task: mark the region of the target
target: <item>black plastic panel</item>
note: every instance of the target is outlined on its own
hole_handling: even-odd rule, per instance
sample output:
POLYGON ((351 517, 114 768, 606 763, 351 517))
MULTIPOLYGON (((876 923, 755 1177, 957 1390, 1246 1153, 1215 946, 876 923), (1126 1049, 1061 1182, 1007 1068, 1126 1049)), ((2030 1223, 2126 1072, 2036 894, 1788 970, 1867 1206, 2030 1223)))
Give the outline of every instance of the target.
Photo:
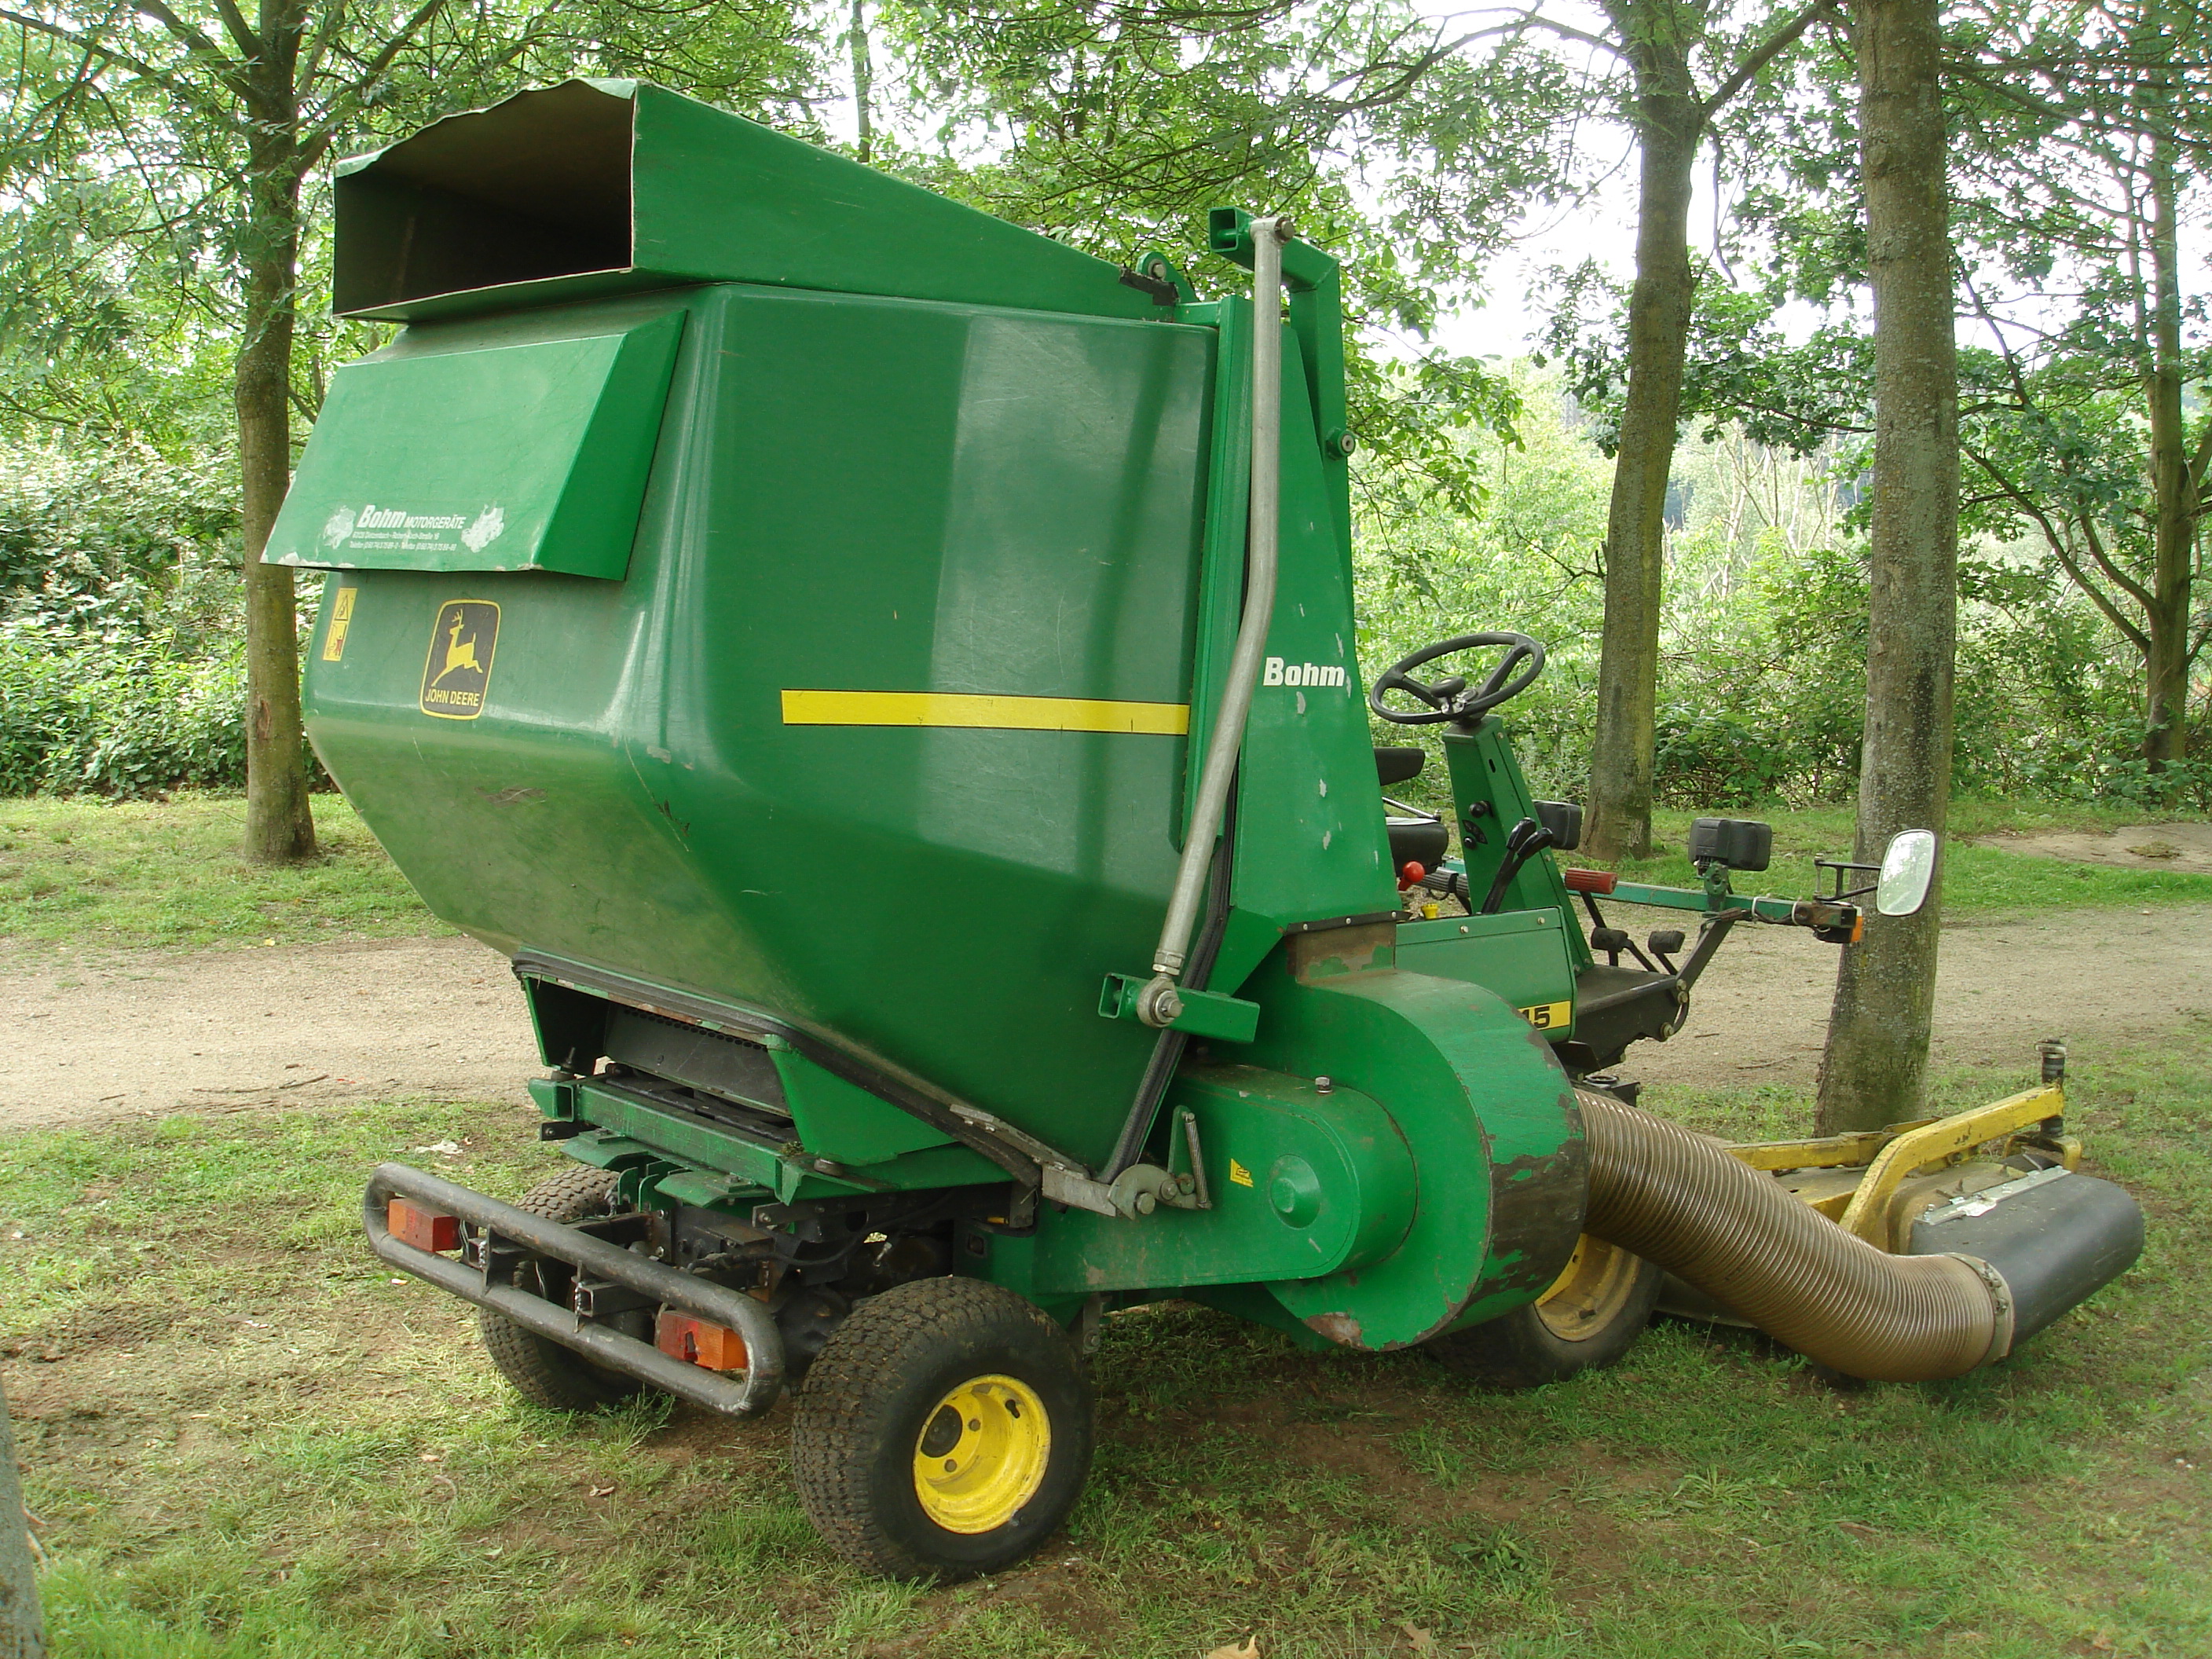
POLYGON ((1909 1255, 1960 1254, 1985 1261, 2003 1277, 2014 1299, 2014 1343, 2039 1330, 2133 1266, 2144 1243, 2144 1219, 2133 1196, 2113 1183, 2077 1174, 2053 1174, 2042 1176, 2034 1185, 1987 1189, 1975 1199, 1995 1199, 1981 1214, 1964 1213, 1947 1204, 1929 1212, 1913 1224, 1909 1255))
POLYGON ((766 1049, 736 1038, 628 1009, 616 1008, 609 1015, 605 1049, 610 1060, 714 1095, 743 1102, 788 1115, 782 1083, 766 1049))
POLYGON ((1772 836, 1771 826, 1761 821, 1700 817, 1692 822, 1688 838, 1688 854, 1692 864, 1701 867, 1711 861, 1723 864, 1732 870, 1759 872, 1768 868, 1771 860, 1772 836))

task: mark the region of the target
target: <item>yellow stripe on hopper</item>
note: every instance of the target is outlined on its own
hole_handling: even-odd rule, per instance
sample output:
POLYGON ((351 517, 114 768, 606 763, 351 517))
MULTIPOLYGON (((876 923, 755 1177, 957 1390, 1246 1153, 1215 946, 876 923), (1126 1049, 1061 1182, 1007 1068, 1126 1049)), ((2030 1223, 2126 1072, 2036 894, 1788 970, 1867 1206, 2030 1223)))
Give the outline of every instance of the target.
POLYGON ((781 694, 782 719, 787 726, 806 725, 983 728, 1182 735, 1188 731, 1188 708, 1184 704, 1038 696, 784 689, 781 694))

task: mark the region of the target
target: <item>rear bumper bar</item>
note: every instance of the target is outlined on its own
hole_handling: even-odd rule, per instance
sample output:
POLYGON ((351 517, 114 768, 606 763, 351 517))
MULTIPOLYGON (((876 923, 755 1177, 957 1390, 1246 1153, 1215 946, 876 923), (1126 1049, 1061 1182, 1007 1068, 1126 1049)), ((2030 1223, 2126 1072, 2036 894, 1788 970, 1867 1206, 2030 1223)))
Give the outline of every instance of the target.
POLYGON ((547 1219, 412 1167, 387 1162, 374 1170, 364 1194, 363 1221, 371 1248, 380 1260, 579 1352, 601 1364, 727 1415, 751 1415, 767 1410, 781 1391, 785 1367, 782 1336, 768 1309, 757 1298, 666 1267, 574 1228, 547 1219), (738 1332, 745 1342, 749 1367, 734 1378, 665 1354, 657 1348, 511 1283, 516 1251, 563 1261, 597 1279, 626 1285, 648 1300, 738 1332), (472 1232, 481 1267, 416 1248, 392 1236, 386 1222, 387 1205, 397 1196, 459 1218, 472 1232))

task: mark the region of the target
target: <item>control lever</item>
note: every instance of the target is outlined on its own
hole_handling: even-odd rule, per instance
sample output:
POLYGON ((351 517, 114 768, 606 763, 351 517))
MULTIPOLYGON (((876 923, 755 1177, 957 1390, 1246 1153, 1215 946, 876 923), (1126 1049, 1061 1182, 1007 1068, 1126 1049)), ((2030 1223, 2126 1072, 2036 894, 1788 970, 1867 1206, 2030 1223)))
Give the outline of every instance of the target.
POLYGON ((1620 951, 1626 951, 1632 955, 1646 971, 1656 972, 1662 971, 1634 945, 1626 930, 1600 926, 1590 930, 1589 941, 1593 952, 1605 952, 1609 966, 1619 967, 1620 951))
POLYGON ((1670 974, 1679 972, 1670 957, 1681 953, 1686 936, 1681 930, 1664 929, 1652 931, 1647 940, 1648 948, 1670 974))
POLYGON ((1508 886, 1530 857, 1536 853, 1556 844, 1553 831, 1531 817, 1521 819, 1507 835, 1502 860, 1479 914, 1496 914, 1508 886))

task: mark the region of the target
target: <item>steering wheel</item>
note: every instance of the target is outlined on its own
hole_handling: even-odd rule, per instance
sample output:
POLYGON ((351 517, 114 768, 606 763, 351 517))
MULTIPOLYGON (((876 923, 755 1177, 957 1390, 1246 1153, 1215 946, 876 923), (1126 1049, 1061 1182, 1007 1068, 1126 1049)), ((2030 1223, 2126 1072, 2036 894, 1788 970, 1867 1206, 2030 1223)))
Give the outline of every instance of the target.
POLYGON ((1470 720, 1518 696, 1538 679, 1546 661, 1546 648, 1541 643, 1521 633, 1472 633, 1448 639, 1400 659, 1379 675, 1368 696, 1369 705, 1375 714, 1390 723, 1414 726, 1470 720), (1449 654, 1484 647, 1507 647, 1504 659, 1479 687, 1470 690, 1467 678, 1455 675, 1431 685, 1410 678, 1409 672, 1449 654), (1383 696, 1392 690, 1402 690, 1428 706, 1425 711, 1401 712, 1384 707, 1383 696))

